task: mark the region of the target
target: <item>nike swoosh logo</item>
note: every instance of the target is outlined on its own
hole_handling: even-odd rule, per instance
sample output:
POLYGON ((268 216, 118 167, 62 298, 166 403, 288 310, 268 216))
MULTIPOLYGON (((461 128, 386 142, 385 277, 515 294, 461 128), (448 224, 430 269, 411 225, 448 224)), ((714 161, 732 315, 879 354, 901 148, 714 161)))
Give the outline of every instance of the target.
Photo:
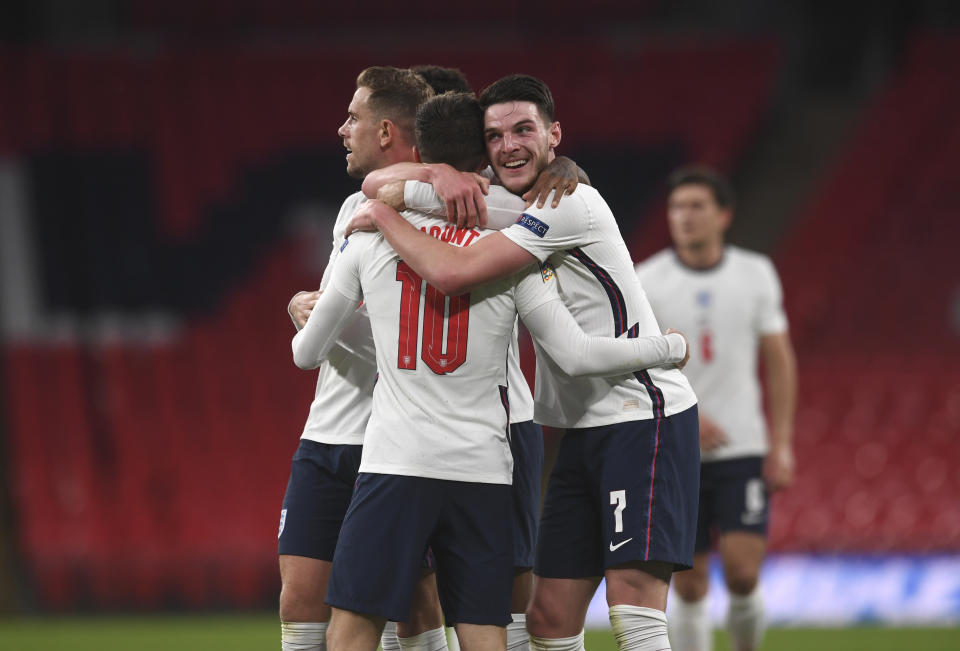
POLYGON ((615 546, 611 540, 609 548, 611 552, 615 551, 619 548, 631 541, 632 541, 632 537, 621 542, 616 545, 615 546))

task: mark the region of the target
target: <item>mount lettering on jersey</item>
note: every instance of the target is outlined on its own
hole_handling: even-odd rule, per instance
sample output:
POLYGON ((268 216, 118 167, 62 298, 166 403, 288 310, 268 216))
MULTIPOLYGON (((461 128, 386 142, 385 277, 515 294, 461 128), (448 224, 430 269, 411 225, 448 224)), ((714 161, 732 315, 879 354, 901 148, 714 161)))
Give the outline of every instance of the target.
POLYGON ((480 233, 475 229, 458 228, 451 224, 442 228, 439 226, 421 227, 420 230, 437 239, 462 247, 467 246, 479 237, 480 233))

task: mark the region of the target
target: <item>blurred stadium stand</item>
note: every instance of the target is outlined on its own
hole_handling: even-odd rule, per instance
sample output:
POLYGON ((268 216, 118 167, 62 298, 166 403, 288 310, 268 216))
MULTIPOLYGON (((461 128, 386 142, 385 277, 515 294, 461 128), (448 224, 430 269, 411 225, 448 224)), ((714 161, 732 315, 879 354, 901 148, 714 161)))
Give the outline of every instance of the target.
MULTIPOLYGON (((36 296, 20 297, 18 314, 7 314, 2 352, 5 462, 15 542, 31 604, 46 610, 270 606, 278 590, 274 534, 289 465, 312 396, 315 374, 298 371, 290 361, 291 324, 283 309, 294 291, 317 285, 336 207, 358 184, 345 176, 338 129, 358 71, 369 65, 435 63, 460 67, 477 88, 516 70, 543 76, 554 91, 564 133, 561 151, 577 159, 611 203, 636 259, 666 244, 661 181, 676 165, 698 160, 737 176, 782 93, 777 87, 792 55, 776 34, 631 38, 620 31, 663 13, 663 2, 593 4, 611 10, 577 28, 568 21, 537 25, 565 36, 562 43, 530 37, 490 51, 470 41, 395 49, 372 39, 351 50, 326 40, 261 43, 261 35, 324 28, 335 41, 342 26, 359 21, 343 6, 303 1, 99 3, 109 28, 149 39, 121 46, 56 48, 13 45, 0 48, 0 98, 0 139, 0 159, 24 197, 19 215, 36 250, 13 285, 36 286, 36 296)), ((951 254, 960 233, 950 219, 960 160, 960 39, 932 34, 914 35, 892 75, 864 105, 858 123, 774 255, 781 269, 803 377, 797 427, 799 474, 796 488, 777 498, 772 534, 774 549, 797 551, 960 551, 960 382, 958 344, 958 268, 951 254)), ((579 3, 506 3, 504 16, 514 36, 532 16, 578 11, 579 3)), ((435 20, 461 34, 474 13, 446 4, 435 20)), ((419 2, 386 16, 411 28, 419 2)))
POLYGON ((952 199, 960 177, 960 40, 929 33, 915 38, 900 68, 864 112, 859 125, 777 256, 783 279, 793 336, 801 362, 801 402, 797 430, 799 478, 796 486, 779 498, 772 542, 781 548, 811 550, 957 550, 960 546, 960 384, 957 310, 960 270, 954 253, 960 230, 953 217, 952 199))

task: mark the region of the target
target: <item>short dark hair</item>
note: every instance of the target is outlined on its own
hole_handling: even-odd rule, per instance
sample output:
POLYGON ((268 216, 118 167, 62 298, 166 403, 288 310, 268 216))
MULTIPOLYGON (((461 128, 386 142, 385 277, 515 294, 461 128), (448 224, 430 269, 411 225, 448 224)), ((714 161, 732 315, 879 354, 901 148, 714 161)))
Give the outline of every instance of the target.
POLYGON ((461 171, 475 171, 487 156, 483 134, 483 111, 473 93, 448 92, 431 98, 417 110, 415 131, 417 147, 422 161, 430 163, 446 163, 461 171))
POLYGON ((732 187, 727 178, 711 168, 702 166, 689 166, 673 171, 668 180, 668 187, 670 194, 680 186, 689 185, 703 185, 710 189, 718 206, 727 209, 733 209, 735 204, 735 195, 732 187))
POLYGON ((531 102, 536 105, 543 120, 548 124, 553 122, 555 109, 553 97, 546 83, 535 77, 528 75, 516 74, 502 78, 488 86, 481 92, 479 102, 484 111, 492 105, 514 101, 522 101, 531 102))
POLYGON ((389 119, 412 140, 414 123, 417 108, 434 94, 423 78, 409 70, 383 66, 366 68, 357 77, 357 88, 365 87, 371 89, 368 104, 376 119, 389 119))
POLYGON ((422 77, 431 87, 435 95, 439 95, 449 91, 470 93, 472 90, 463 72, 458 69, 433 65, 420 65, 411 67, 412 71, 422 77))

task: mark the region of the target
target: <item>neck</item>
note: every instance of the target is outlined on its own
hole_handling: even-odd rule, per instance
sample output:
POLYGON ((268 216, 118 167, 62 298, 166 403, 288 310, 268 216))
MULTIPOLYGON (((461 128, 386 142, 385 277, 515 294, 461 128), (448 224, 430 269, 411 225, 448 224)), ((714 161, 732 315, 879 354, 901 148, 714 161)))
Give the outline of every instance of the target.
POLYGON ((405 142, 393 143, 388 149, 383 152, 385 163, 382 167, 386 167, 396 163, 415 162, 416 158, 414 154, 414 146, 405 142))
POLYGON ((675 247, 676 252, 681 261, 689 267, 696 269, 709 269, 719 264, 723 257, 724 245, 722 240, 698 243, 685 246, 679 246, 675 247))

